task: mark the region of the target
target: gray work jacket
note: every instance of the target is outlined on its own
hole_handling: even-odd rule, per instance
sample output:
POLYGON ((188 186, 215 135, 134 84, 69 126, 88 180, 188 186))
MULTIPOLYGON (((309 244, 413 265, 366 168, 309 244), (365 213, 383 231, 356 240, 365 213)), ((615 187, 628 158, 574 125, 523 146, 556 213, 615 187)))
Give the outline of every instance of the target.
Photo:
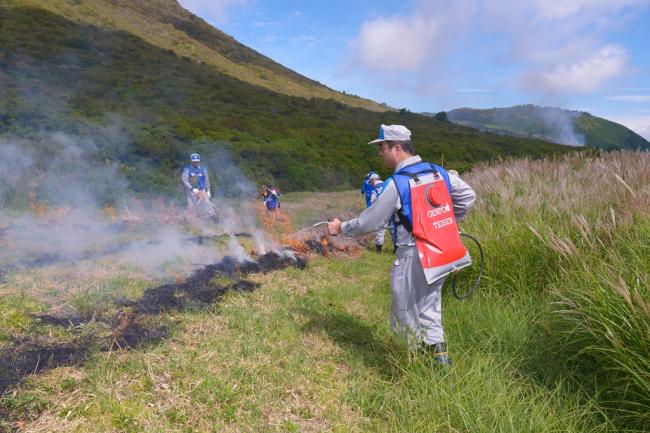
MULTIPOLYGON (((383 184, 383 191, 372 204, 356 218, 342 223, 341 229, 344 234, 351 236, 360 236, 374 231, 379 227, 384 225, 390 221, 392 216, 399 222, 399 218, 396 213, 401 207, 401 200, 394 180, 390 178, 383 184)), ((462 219, 475 202, 476 195, 472 188, 457 176, 450 174, 451 192, 454 213, 457 221, 462 219)), ((396 246, 415 246, 414 236, 400 224, 397 228, 396 246)), ((403 161, 396 167, 395 173, 405 167, 422 161, 419 155, 415 155, 403 161)))

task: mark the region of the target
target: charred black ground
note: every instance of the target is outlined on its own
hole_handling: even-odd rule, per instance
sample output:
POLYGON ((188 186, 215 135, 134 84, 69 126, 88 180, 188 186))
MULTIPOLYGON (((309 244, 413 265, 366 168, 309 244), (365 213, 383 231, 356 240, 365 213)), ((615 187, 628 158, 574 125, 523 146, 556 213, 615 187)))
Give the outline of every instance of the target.
POLYGON ((305 260, 291 253, 281 254, 271 252, 258 257, 257 261, 247 260, 242 262, 232 257, 226 257, 216 264, 206 266, 192 274, 185 282, 165 285, 145 290, 144 295, 139 300, 117 299, 118 304, 131 307, 139 314, 154 314, 168 310, 175 310, 215 303, 228 291, 251 291, 257 288, 257 284, 241 279, 248 274, 261 272, 265 273, 291 266, 304 268, 306 264, 305 260))
POLYGON ((88 354, 87 348, 92 346, 92 342, 73 341, 67 342, 49 342, 37 339, 16 339, 0 351, 0 364, 2 368, 0 372, 0 390, 3 391, 19 382, 23 377, 40 372, 46 369, 64 365, 71 365, 85 360, 88 354))
MULTIPOLYGON (((164 338, 170 333, 167 328, 150 319, 157 314, 171 310, 199 308, 214 304, 229 291, 252 291, 259 285, 242 278, 251 273, 265 273, 292 266, 302 269, 307 265, 304 259, 287 250, 281 253, 271 252, 260 256, 255 260, 240 261, 232 257, 225 257, 219 262, 195 271, 187 280, 179 283, 166 284, 146 290, 140 299, 116 299, 117 312, 110 317, 81 318, 70 308, 58 308, 55 313, 46 313, 36 316, 41 322, 59 326, 72 327, 70 340, 58 341, 41 338, 16 337, 0 350, 0 394, 18 383, 25 377, 55 367, 83 363, 92 352, 132 348, 164 338), (103 324, 108 332, 82 336, 77 327, 90 321, 103 324)), ((8 409, 0 407, 0 412, 8 409)))

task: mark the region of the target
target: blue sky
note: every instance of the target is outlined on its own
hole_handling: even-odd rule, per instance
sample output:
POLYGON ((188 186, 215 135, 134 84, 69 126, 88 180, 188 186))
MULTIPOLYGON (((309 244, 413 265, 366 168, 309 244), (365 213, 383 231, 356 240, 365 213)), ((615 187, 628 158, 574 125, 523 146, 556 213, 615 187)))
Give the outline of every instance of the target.
POLYGON ((252 0, 180 0, 181 5, 253 49, 294 70, 332 88, 417 112, 434 112, 462 107, 489 108, 531 103, 583 110, 624 124, 650 139, 650 0, 386 0, 274 1, 252 0))

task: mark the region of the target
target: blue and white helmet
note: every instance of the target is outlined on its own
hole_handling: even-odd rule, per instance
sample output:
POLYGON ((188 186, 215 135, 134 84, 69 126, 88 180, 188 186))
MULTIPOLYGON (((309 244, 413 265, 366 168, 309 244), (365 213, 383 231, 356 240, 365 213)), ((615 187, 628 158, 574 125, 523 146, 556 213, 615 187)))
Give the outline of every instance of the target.
POLYGON ((191 154, 191 160, 192 162, 196 161, 200 161, 201 159, 200 160, 200 155, 198 153, 195 153, 191 154))

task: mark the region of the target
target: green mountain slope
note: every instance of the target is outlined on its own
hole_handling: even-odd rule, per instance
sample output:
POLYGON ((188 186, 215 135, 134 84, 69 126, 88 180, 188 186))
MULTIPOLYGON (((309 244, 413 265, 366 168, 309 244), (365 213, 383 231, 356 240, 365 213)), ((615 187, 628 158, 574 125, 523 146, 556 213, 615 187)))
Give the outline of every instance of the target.
POLYGON ((372 101, 334 91, 279 64, 242 44, 184 9, 174 0, 18 0, 14 4, 46 9, 51 12, 81 23, 92 25, 107 30, 119 30, 132 34, 154 46, 171 50, 178 55, 187 57, 195 61, 211 65, 221 72, 243 81, 291 96, 331 98, 351 106, 361 107, 377 111, 387 111, 387 106, 372 101))
POLYGON ((638 134, 619 124, 586 113, 551 107, 541 107, 533 105, 522 105, 506 108, 480 109, 463 108, 454 110, 447 113, 449 120, 455 123, 472 127, 485 131, 513 136, 532 137, 568 145, 582 145, 604 149, 650 149, 650 143, 638 134))
MULTIPOLYGON (((46 159, 57 150, 49 143, 48 132, 61 131, 93 139, 99 150, 92 155, 99 161, 118 160, 134 188, 141 191, 175 191, 178 186, 178 170, 192 150, 209 156, 224 150, 247 177, 257 181, 274 182, 285 190, 308 189, 337 189, 355 186, 368 168, 382 166, 374 148, 363 144, 375 135, 380 123, 404 123, 413 130, 416 147, 423 156, 462 169, 475 162, 510 155, 541 155, 569 150, 544 141, 492 135, 404 111, 381 112, 355 107, 314 93, 309 97, 293 96, 234 77, 213 64, 152 43, 131 32, 55 13, 35 2, 15 1, 0 6, 0 137, 29 137, 31 145, 46 159)), ((101 15, 105 8, 132 3, 135 15, 147 2, 75 0, 66 4, 82 7, 96 6, 96 22, 119 18, 101 15)), ((214 157, 210 167, 221 185, 224 159, 214 157)), ((155 27, 156 17, 143 14, 142 28, 155 27)), ((229 54, 244 63, 251 52, 241 47, 242 55, 229 54)), ((161 6, 176 3, 161 0, 161 6)))

